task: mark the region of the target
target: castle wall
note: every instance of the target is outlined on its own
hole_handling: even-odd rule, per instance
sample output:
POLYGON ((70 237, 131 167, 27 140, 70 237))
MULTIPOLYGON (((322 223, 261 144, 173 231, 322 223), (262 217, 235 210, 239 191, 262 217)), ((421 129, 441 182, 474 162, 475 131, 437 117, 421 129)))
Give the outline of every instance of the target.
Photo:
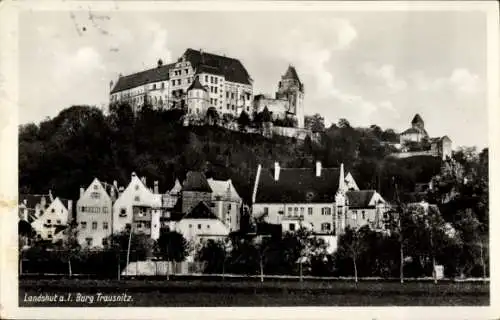
POLYGON ((272 114, 273 120, 280 119, 285 119, 286 113, 289 108, 289 104, 288 100, 280 99, 275 99, 264 97, 260 98, 255 100, 254 103, 254 110, 258 113, 262 112, 266 106, 272 114))
POLYGON ((273 126, 271 130, 273 134, 282 136, 293 137, 298 139, 299 140, 303 140, 307 137, 305 136, 311 136, 309 137, 313 138, 313 134, 311 130, 302 128, 286 127, 277 126, 273 126))

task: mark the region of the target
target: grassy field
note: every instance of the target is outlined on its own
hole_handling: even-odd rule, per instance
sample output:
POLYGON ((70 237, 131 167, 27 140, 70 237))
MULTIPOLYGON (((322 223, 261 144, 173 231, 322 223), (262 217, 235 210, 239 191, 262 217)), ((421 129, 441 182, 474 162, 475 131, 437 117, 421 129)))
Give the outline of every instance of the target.
POLYGON ((302 282, 277 280, 269 280, 262 283, 254 280, 221 281, 205 280, 172 280, 168 281, 142 280, 78 280, 74 279, 44 280, 25 279, 20 281, 19 292, 20 306, 93 306, 97 307, 110 306, 120 307, 127 306, 188 307, 239 306, 485 306, 489 305, 489 284, 480 283, 464 283, 444 282, 436 284, 429 282, 410 282, 402 284, 395 282, 381 282, 365 281, 357 283, 339 280, 333 281, 306 281, 302 282), (25 302, 25 296, 37 296, 41 294, 67 296, 67 293, 72 293, 72 301, 64 302, 25 302), (103 295, 120 295, 125 293, 132 298, 130 302, 114 302, 96 301, 97 292, 103 295), (93 303, 74 301, 78 294, 95 298, 93 303))

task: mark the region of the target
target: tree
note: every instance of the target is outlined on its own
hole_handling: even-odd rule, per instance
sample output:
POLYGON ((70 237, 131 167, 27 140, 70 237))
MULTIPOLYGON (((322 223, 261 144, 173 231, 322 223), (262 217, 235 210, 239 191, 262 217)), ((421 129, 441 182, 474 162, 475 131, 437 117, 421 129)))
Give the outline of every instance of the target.
POLYGON ((238 124, 241 131, 245 131, 247 126, 250 124, 250 119, 248 114, 243 110, 240 115, 238 119, 238 124))
POLYGON ((71 278, 72 275, 72 260, 77 258, 80 254, 80 246, 77 239, 77 233, 78 225, 75 221, 71 221, 63 232, 63 238, 61 242, 56 243, 56 251, 61 259, 67 263, 68 267, 68 273, 71 278))
POLYGON ((367 246, 364 240, 363 236, 366 229, 370 230, 367 226, 360 229, 346 228, 345 233, 340 236, 339 241, 337 252, 337 257, 349 257, 352 261, 353 270, 355 282, 358 283, 358 267, 357 263, 360 256, 367 250, 367 246))
POLYGON ((188 243, 186 239, 180 233, 173 231, 168 231, 163 228, 160 231, 160 236, 157 242, 157 245, 159 253, 162 258, 167 261, 171 261, 180 262, 184 261, 188 254, 188 243))
POLYGON ((348 120, 344 118, 341 118, 338 122, 338 127, 341 128, 350 128, 351 126, 348 120))
POLYGON ((305 117, 305 127, 309 129, 314 132, 325 132, 325 128, 324 117, 317 113, 313 115, 305 117))
POLYGON ((215 107, 212 107, 208 108, 206 115, 208 123, 208 124, 212 126, 217 124, 219 120, 219 115, 215 107))
POLYGON ((205 262, 204 273, 220 273, 225 274, 225 264, 227 256, 231 253, 228 245, 229 240, 225 241, 221 240, 214 240, 210 239, 204 243, 196 255, 197 260, 205 262))

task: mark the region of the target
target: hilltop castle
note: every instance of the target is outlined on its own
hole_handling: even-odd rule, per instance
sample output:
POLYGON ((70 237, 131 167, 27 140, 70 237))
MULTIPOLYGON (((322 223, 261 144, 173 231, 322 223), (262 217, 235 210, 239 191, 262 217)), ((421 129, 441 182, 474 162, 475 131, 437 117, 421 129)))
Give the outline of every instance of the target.
POLYGON ((175 63, 165 64, 160 59, 155 68, 124 76, 120 76, 116 83, 110 82, 110 102, 128 102, 136 113, 147 102, 154 108, 167 110, 175 108, 184 109, 189 119, 201 119, 205 118, 209 109, 215 109, 221 119, 226 115, 233 119, 239 117, 244 110, 252 119, 254 114, 261 112, 266 106, 274 119, 293 119, 296 128, 304 128, 304 87, 298 76, 297 72, 293 66, 289 66, 279 82, 275 98, 270 98, 261 94, 254 97, 253 86, 253 80, 242 63, 237 59, 205 52, 201 50, 187 49, 184 53, 175 63))

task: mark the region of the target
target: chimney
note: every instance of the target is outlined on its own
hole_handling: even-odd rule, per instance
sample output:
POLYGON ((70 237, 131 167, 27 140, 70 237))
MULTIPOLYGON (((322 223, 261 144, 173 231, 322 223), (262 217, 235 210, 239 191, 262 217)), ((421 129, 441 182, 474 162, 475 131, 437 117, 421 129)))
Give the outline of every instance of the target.
POLYGON ((159 59, 157 63, 158 68, 162 67, 163 63, 162 59, 159 59))
POLYGON ((49 189, 49 196, 50 202, 54 201, 54 200, 51 189, 49 189))
POLYGON ((40 204, 42 208, 42 210, 45 210, 46 200, 45 196, 42 196, 40 202, 40 204))
POLYGON ((156 194, 159 194, 159 183, 156 179, 156 181, 154 181, 154 190, 152 191, 156 194))
POLYGON ((67 204, 68 210, 68 219, 67 217, 68 222, 73 220, 73 202, 72 200, 68 200, 67 204))
POLYGON ((316 177, 320 177, 321 176, 322 166, 322 165, 320 161, 316 161, 316 177))
POLYGON ((83 197, 84 191, 85 191, 83 187, 80 187, 80 198, 83 197))
POLYGON ((137 176, 135 172, 132 172, 131 175, 132 178, 137 176))
POLYGON ((279 180, 280 169, 279 162, 275 162, 274 168, 275 166, 274 173, 274 180, 277 181, 279 180))

